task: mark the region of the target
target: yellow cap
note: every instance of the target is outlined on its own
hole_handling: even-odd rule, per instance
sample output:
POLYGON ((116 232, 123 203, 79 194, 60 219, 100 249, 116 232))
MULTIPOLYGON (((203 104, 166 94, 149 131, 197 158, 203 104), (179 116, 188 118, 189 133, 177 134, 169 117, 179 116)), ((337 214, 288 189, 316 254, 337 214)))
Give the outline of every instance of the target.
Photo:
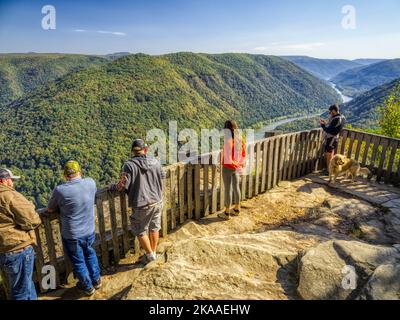
POLYGON ((65 164, 64 169, 64 175, 68 176, 76 174, 81 172, 81 168, 78 162, 74 161, 69 161, 65 164))

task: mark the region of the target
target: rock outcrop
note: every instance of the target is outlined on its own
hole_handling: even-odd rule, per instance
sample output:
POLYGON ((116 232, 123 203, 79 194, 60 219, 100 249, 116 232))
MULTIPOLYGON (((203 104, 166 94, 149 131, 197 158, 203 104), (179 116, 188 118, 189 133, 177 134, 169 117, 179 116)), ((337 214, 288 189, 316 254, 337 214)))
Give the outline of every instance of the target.
POLYGON ((394 247, 388 247, 371 245, 356 241, 345 241, 340 240, 325 242, 307 251, 305 255, 301 258, 299 266, 299 280, 298 293, 303 299, 312 300, 329 300, 333 299, 337 300, 352 299, 383 299, 390 298, 394 299, 399 298, 400 276, 399 278, 400 258, 400 252, 394 247))
POLYGON ((321 240, 317 237, 307 236, 288 231, 271 231, 261 233, 200 238, 181 241, 167 248, 164 255, 164 260, 153 263, 144 268, 135 281, 127 299, 271 299, 293 299, 297 298, 295 294, 297 283, 296 275, 297 259, 300 252, 315 245, 321 240))

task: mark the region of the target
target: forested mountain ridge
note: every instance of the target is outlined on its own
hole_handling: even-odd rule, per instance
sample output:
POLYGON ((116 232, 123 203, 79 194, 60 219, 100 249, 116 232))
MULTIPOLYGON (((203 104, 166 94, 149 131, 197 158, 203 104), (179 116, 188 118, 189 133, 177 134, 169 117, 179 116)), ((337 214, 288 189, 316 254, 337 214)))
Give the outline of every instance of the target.
POLYGON ((62 77, 67 74, 92 65, 106 63, 108 59, 97 56, 76 55, 68 54, 33 54, 0 54, 0 105, 5 105, 36 89, 37 87, 62 77))
POLYGON ((282 56, 282 58, 290 61, 319 78, 321 79, 328 80, 342 72, 353 68, 362 66, 362 64, 356 61, 347 60, 343 59, 321 59, 305 56, 282 56))
POLYGON ((400 59, 394 59, 392 60, 387 60, 374 64, 349 70, 339 74, 331 80, 337 85, 338 89, 342 91, 344 95, 354 96, 395 80, 400 77, 400 59))
POLYGON ((378 108, 382 106, 396 87, 400 86, 400 79, 391 82, 375 88, 371 90, 360 95, 350 102, 346 104, 341 107, 342 113, 344 113, 351 124, 357 127, 367 129, 372 129, 378 127, 378 108))
POLYGON ((86 174, 92 176, 101 186, 117 178, 122 164, 128 158, 130 143, 135 136, 145 138, 146 131, 153 128, 167 129, 169 121, 178 121, 180 129, 221 128, 227 118, 237 119, 241 126, 248 126, 261 121, 297 113, 311 113, 341 99, 332 88, 291 63, 277 57, 230 54, 215 55, 186 53, 178 53, 161 56, 150 56, 142 54, 131 55, 68 74, 61 79, 52 81, 9 105, 0 107, 0 120, 3 124, 0 133, 0 165, 10 167, 25 178, 19 184, 21 192, 29 196, 33 195, 40 206, 45 204, 53 187, 62 181, 61 168, 66 161, 72 158, 81 162, 86 174))

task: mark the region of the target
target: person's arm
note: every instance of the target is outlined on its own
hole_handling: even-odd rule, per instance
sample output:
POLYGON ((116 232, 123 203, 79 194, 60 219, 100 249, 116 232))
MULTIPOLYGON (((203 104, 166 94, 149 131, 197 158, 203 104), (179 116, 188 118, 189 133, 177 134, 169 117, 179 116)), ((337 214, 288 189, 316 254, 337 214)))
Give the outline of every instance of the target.
POLYGON ((128 190, 129 187, 132 181, 132 174, 128 166, 126 165, 124 165, 121 175, 120 179, 117 184, 112 184, 109 189, 113 191, 117 191, 120 192, 123 190, 128 190))
POLYGON ((51 197, 48 203, 47 208, 47 212, 49 213, 53 213, 59 211, 58 197, 58 193, 56 188, 53 192, 51 197))
POLYGON ((338 132, 341 126, 340 123, 341 119, 338 117, 331 121, 329 125, 323 124, 321 124, 322 129, 327 133, 330 134, 335 135, 339 133, 340 132, 338 132))
POLYGON ((161 163, 159 167, 161 179, 165 179, 166 178, 166 174, 165 171, 161 165, 161 163))
POLYGON ((25 197, 18 193, 16 193, 11 200, 10 205, 10 209, 14 216, 14 221, 22 230, 29 231, 36 229, 42 222, 39 215, 36 211, 33 203, 26 199, 25 197))

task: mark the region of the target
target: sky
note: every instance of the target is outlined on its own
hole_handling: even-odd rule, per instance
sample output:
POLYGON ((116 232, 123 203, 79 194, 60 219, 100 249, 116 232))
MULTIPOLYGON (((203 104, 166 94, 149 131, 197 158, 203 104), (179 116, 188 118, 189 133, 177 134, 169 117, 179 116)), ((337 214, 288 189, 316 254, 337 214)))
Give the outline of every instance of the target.
POLYGON ((400 58, 400 0, 223 0, 129 0, 98 1, 20 0, 6 1, 0 0, 0 52, 49 52, 95 54, 106 54, 118 52, 157 54, 185 51, 214 53, 241 52, 276 55, 306 55, 321 58, 341 58, 345 59, 368 58, 400 58), (55 8, 55 29, 42 29, 42 19, 49 21, 41 10, 46 4, 55 8))

